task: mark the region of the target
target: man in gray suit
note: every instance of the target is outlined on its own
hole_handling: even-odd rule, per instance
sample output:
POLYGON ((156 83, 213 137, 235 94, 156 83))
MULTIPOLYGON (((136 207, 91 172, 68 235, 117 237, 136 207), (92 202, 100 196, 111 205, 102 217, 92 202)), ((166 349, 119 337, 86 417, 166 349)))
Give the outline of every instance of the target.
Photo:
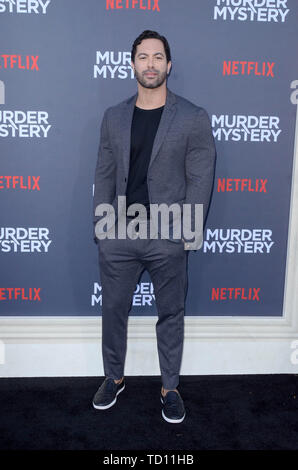
POLYGON ((183 211, 183 205, 203 204, 203 221, 205 221, 214 179, 215 149, 210 122, 206 111, 167 89, 167 77, 171 68, 171 55, 167 39, 156 32, 146 30, 136 39, 132 47, 131 64, 137 81, 138 91, 134 96, 106 110, 102 119, 99 153, 95 172, 94 211, 94 222, 99 258, 100 273, 102 288, 102 350, 105 379, 93 399, 93 407, 101 410, 108 409, 116 402, 117 396, 125 387, 124 378, 124 366, 127 342, 127 323, 134 291, 143 271, 147 269, 153 283, 158 314, 156 329, 159 361, 162 379, 161 400, 163 404, 162 415, 168 423, 181 423, 185 416, 185 410, 182 398, 177 389, 182 356, 184 333, 184 310, 187 285, 187 265, 189 249, 197 249, 192 239, 176 238, 172 235, 173 219, 169 223, 170 233, 168 238, 161 237, 161 228, 159 222, 155 225, 154 237, 149 230, 153 204, 177 204, 183 211), (102 214, 97 208, 103 204, 110 204, 115 211, 115 227, 124 222, 127 229, 144 230, 148 237, 105 238, 100 240, 97 231, 102 214), (119 209, 119 200, 121 196, 126 198, 126 207, 133 207, 132 204, 142 204, 147 210, 136 218, 119 209))

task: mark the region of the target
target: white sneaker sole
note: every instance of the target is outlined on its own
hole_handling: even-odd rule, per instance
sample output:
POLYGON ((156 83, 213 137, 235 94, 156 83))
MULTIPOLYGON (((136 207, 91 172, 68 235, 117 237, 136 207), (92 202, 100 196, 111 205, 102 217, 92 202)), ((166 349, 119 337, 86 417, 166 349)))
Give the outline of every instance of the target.
POLYGON ((116 402, 117 401, 117 397, 125 388, 125 383, 122 388, 118 390, 118 391, 115 398, 110 404, 102 406, 98 405, 95 405, 93 402, 93 407, 96 409, 104 410, 109 408, 113 406, 116 402))
MULTIPOLYGON (((164 419, 166 421, 170 423, 180 423, 184 420, 185 416, 185 413, 184 416, 182 418, 174 420, 169 418, 165 416, 163 409, 162 412, 162 416, 164 419)), ((164 404, 163 400, 162 399, 161 397, 161 403, 164 404)))
POLYGON ((180 423, 184 420, 185 416, 185 413, 184 416, 182 418, 175 420, 167 418, 164 414, 163 409, 162 412, 162 416, 164 419, 166 421, 170 423, 180 423))

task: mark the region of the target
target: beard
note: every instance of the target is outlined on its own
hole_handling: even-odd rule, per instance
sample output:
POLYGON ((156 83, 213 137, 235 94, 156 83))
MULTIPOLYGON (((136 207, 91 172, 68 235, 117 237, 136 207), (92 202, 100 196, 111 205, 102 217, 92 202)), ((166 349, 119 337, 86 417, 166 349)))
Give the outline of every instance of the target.
MULTIPOLYGON (((160 87, 165 81, 167 77, 167 71, 163 72, 155 71, 151 71, 157 74, 155 78, 147 78, 146 75, 137 72, 136 68, 134 72, 136 80, 145 88, 152 89, 154 89, 160 87)), ((145 71, 148 72, 150 71, 145 71)))

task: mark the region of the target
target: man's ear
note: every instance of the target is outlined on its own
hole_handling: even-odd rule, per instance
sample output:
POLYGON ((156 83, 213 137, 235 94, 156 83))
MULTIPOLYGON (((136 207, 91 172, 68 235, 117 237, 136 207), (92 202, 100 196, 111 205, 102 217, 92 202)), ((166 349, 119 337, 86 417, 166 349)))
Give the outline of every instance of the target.
POLYGON ((170 60, 167 65, 168 69, 167 70, 167 74, 169 74, 171 70, 172 66, 172 62, 170 60))

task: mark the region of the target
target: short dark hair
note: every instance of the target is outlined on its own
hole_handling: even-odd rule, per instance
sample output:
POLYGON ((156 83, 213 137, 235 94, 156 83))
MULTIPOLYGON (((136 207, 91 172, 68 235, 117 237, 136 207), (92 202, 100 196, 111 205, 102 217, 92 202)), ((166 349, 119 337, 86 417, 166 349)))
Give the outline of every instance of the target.
POLYGON ((170 48, 168 42, 166 38, 155 31, 147 30, 145 30, 136 38, 133 44, 131 54, 131 59, 133 63, 134 63, 137 46, 145 39, 147 39, 152 38, 161 40, 163 43, 166 55, 167 62, 171 61, 171 55, 170 48))

